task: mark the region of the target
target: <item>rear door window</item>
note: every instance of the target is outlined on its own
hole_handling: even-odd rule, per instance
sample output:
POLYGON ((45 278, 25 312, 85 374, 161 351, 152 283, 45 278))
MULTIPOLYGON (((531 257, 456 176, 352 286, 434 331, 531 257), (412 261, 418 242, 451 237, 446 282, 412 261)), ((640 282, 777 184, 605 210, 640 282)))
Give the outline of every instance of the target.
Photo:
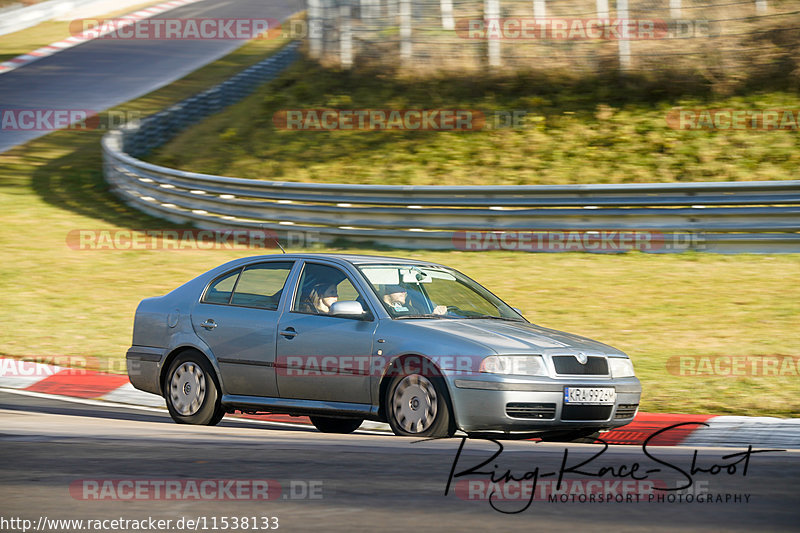
POLYGON ((234 290, 230 304, 234 305, 272 310, 277 310, 284 288, 286 280, 293 266, 293 262, 273 262, 251 265, 245 268, 239 277, 234 290))

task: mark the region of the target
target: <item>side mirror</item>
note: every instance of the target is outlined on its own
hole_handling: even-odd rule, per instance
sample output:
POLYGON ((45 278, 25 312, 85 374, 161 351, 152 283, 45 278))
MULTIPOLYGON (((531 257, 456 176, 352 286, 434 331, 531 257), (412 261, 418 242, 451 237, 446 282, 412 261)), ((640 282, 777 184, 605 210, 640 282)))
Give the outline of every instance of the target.
POLYGON ((364 316, 365 312, 360 302, 356 301, 337 301, 331 305, 330 311, 329 315, 333 316, 359 318, 364 316))
POLYGON ((513 307, 512 308, 513 312, 514 311, 521 316, 524 316, 522 312, 519 308, 513 307))

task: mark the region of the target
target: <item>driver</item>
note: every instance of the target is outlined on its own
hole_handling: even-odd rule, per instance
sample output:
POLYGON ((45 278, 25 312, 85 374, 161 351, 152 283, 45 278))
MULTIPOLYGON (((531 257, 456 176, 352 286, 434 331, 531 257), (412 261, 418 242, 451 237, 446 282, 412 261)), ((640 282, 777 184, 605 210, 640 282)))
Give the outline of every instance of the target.
MULTIPOLYGON (((395 312, 408 312, 409 308, 407 305, 407 291, 405 287, 396 284, 394 285, 386 285, 383 292, 384 294, 382 299, 388 308, 395 312)), ((443 315, 447 313, 447 307, 443 305, 438 305, 433 309, 433 314, 439 315, 443 315)))
POLYGON ((330 308, 334 303, 338 301, 338 293, 336 285, 328 283, 319 283, 313 287, 303 307, 303 311, 308 313, 323 314, 330 314, 330 308))

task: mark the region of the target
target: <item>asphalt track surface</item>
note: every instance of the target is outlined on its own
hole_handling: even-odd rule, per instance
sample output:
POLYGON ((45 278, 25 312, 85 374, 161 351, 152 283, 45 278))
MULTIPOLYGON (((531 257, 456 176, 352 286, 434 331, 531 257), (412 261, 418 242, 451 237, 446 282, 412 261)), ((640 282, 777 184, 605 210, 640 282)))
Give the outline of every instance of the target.
MULTIPOLYGON (((244 42, 235 40, 122 40, 97 39, 63 51, 7 73, 0 75, 0 109, 52 110, 87 110, 99 112, 138 97, 174 81, 238 48, 244 42)), ((292 14, 303 9, 302 0, 207 0, 165 12, 152 18, 269 18, 283 20, 292 14)), ((46 131, 0 129, 0 153, 32 139, 50 133, 46 131)))
MULTIPOLYGON (((595 503, 534 501, 528 509, 513 515, 494 511, 487 500, 468 501, 453 490, 445 497, 444 492, 460 439, 419 442, 394 436, 370 434, 329 435, 307 428, 224 420, 220 427, 179 426, 164 413, 86 404, 0 392, 0 397, 0 516, 30 519, 36 524, 41 516, 50 519, 156 519, 204 518, 209 529, 214 518, 241 516, 277 517, 282 531, 485 531, 493 529, 501 531, 643 531, 796 531, 800 516, 796 486, 800 475, 800 452, 776 452, 751 456, 747 475, 722 473, 714 476, 700 472, 693 477, 699 494, 741 495, 742 502, 685 502, 595 503), (279 494, 270 484, 269 501, 113 500, 90 501, 69 489, 85 480, 106 480, 269 479, 281 485, 279 494)), ((510 469, 519 477, 538 466, 541 473, 558 470, 568 448, 567 465, 574 465, 603 449, 595 445, 567 445, 504 441, 505 450, 486 469, 497 463, 498 473, 510 469)), ((596 472, 600 467, 639 463, 647 469, 659 466, 644 455, 641 447, 613 446, 583 469, 596 472)), ((490 457, 498 447, 489 441, 468 440, 455 471, 460 472, 490 457)), ((695 449, 676 447, 647 450, 661 460, 689 470, 695 449)), ((704 448, 698 451, 698 466, 730 463, 720 457, 740 450, 704 448)), ((667 467, 651 477, 672 486, 686 479, 667 467)), ((494 502, 505 511, 521 510, 526 501, 494 502)), ((569 472, 564 479, 594 479, 569 472)), ((49 529, 53 531, 73 531, 78 529, 49 529)))

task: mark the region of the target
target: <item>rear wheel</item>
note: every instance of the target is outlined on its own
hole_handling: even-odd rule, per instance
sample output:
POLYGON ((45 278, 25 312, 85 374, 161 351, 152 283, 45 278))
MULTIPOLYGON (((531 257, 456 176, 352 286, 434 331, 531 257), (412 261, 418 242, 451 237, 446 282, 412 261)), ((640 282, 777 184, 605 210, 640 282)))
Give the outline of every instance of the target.
POLYGON ((451 437, 455 432, 455 426, 447 398, 445 386, 440 377, 427 377, 420 374, 411 374, 394 378, 387 389, 385 404, 385 409, 389 424, 395 434, 401 436, 430 437, 451 437))
POLYGON ((221 405, 219 389, 214 376, 214 371, 207 359, 200 353, 192 351, 181 353, 170 365, 167 375, 165 391, 165 396, 168 409, 171 416, 176 423, 200 425, 215 425, 223 418, 225 411, 221 405))
POLYGON ((327 433, 335 433, 346 434, 351 433, 357 429, 362 423, 363 419, 339 418, 319 416, 309 416, 312 423, 320 432, 327 433))

